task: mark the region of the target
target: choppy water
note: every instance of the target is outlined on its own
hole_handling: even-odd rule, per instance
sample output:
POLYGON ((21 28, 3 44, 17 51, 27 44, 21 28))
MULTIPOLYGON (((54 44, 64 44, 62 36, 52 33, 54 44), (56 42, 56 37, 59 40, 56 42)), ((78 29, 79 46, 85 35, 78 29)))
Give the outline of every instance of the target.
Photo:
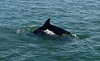
POLYGON ((100 1, 98 0, 0 0, 0 61, 99 61, 100 59, 100 1), (37 28, 42 25, 45 21, 45 20, 49 18, 51 18, 51 23, 62 28, 78 35, 83 40, 77 40, 73 42, 63 42, 55 40, 42 38, 42 36, 34 36, 27 35, 29 32, 37 28))

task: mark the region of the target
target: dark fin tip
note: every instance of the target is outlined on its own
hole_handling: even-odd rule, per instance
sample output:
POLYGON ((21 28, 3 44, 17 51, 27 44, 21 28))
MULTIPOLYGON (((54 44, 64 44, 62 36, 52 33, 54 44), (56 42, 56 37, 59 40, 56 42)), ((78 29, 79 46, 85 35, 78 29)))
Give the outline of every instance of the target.
POLYGON ((52 19, 48 18, 50 19, 47 19, 44 25, 49 25, 50 24, 50 20, 52 19))
POLYGON ((46 22, 49 23, 50 23, 50 19, 51 21, 50 17, 49 20, 48 18, 46 22))

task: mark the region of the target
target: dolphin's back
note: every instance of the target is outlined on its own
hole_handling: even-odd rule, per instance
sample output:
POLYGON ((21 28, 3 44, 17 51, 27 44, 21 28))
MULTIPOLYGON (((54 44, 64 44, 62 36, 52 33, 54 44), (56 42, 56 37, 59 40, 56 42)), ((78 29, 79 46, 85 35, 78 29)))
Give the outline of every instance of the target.
POLYGON ((36 34, 42 32, 45 32, 43 31, 47 29, 55 33, 56 34, 60 35, 64 34, 67 35, 71 35, 71 33, 67 31, 56 26, 50 24, 50 19, 48 19, 44 24, 43 26, 39 28, 32 32, 36 34))
POLYGON ((53 25, 51 25, 47 28, 52 31, 56 34, 61 35, 63 34, 70 35, 71 33, 63 29, 53 25))

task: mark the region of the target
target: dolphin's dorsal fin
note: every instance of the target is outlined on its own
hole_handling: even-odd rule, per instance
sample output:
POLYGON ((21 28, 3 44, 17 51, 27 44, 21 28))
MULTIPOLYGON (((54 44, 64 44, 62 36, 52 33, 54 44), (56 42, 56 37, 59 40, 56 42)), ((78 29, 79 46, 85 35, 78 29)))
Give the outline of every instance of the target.
POLYGON ((50 19, 51 18, 47 19, 43 26, 50 25, 50 19))

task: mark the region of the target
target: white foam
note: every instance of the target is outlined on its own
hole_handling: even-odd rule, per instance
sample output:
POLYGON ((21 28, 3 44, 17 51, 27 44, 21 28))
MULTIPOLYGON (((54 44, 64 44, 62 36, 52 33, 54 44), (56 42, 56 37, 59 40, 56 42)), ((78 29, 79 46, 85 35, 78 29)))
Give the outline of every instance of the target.
POLYGON ((76 34, 72 34, 72 36, 76 37, 77 38, 78 38, 76 34))
POLYGON ((44 32, 50 35, 54 35, 56 34, 48 29, 47 29, 45 30, 44 31, 44 32))

